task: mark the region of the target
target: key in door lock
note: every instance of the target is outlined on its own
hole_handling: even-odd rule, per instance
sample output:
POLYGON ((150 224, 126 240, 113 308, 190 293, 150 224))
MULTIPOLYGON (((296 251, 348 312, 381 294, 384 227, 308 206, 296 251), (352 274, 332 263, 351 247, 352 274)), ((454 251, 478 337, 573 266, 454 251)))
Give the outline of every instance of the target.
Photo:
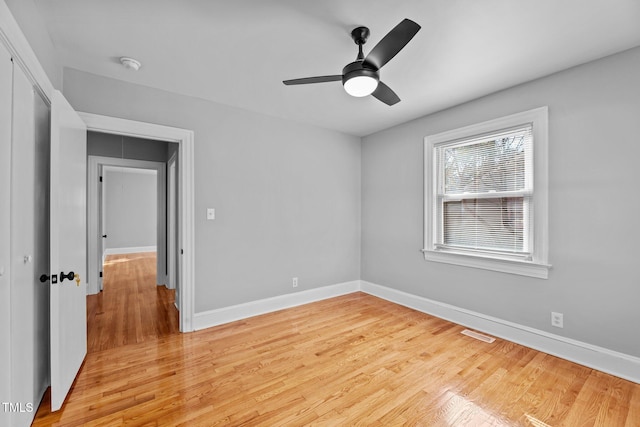
POLYGON ((74 276, 76 282, 76 286, 80 286, 80 280, 81 282, 80 275, 76 273, 74 276))

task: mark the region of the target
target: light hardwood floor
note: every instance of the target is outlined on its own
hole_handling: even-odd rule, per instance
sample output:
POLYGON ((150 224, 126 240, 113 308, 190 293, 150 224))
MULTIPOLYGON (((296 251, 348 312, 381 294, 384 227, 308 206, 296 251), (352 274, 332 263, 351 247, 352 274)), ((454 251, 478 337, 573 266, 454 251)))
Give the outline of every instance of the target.
MULTIPOLYGON (((171 317, 170 325, 160 326, 166 314, 166 301, 159 304, 163 308, 145 309, 151 302, 120 301, 119 307, 139 307, 141 320, 157 310, 156 326, 145 332, 126 315, 107 311, 106 300, 89 309, 89 342, 93 344, 66 404, 58 413, 49 413, 47 395, 33 425, 150 426, 300 426, 304 425, 439 426, 640 426, 640 385, 601 373, 498 338, 491 345, 460 334, 464 327, 361 293, 355 293, 187 334, 176 333, 177 316, 171 317), (136 324, 135 333, 120 323, 136 324)), ((140 260, 130 260, 132 271, 143 271, 147 268, 132 267, 140 260)), ((137 278, 137 287, 147 281, 137 278)), ((165 299, 151 284, 159 299, 165 299)), ((128 297, 139 299, 132 291, 128 297)), ((106 284, 103 299, 108 297, 106 284)))
POLYGON ((156 285, 156 252, 147 252, 124 255, 111 255, 107 257, 104 266, 103 293, 87 296, 88 340, 88 353, 92 352, 137 343, 179 332, 178 312, 174 304, 175 298, 175 291, 156 285))

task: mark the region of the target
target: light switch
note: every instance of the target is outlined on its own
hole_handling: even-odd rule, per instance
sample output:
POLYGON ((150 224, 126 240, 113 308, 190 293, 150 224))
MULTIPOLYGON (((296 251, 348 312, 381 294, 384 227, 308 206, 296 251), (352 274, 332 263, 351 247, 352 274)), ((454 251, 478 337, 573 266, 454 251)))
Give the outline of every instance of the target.
POLYGON ((207 211, 207 220, 214 220, 215 218, 215 209, 213 208, 208 208, 207 211))

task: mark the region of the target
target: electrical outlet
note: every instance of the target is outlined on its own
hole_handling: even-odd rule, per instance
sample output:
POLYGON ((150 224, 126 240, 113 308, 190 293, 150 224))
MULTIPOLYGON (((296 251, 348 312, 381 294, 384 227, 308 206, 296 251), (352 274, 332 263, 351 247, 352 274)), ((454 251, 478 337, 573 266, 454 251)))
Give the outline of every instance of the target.
POLYGON ((299 278, 295 277, 293 278, 292 279, 292 285, 294 288, 298 286, 298 279, 299 278))
POLYGON ((553 312, 551 314, 551 325, 559 328, 563 328, 563 313, 553 312))

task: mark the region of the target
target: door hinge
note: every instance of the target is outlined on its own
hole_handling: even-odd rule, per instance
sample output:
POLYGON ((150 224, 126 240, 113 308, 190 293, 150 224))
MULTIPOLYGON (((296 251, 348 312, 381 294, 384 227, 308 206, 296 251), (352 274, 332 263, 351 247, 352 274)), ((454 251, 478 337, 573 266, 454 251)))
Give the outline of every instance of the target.
POLYGON ((99 272, 99 277, 102 278, 103 276, 103 272, 101 272, 103 271, 99 272))
POLYGON ((99 178, 99 182, 103 182, 103 178, 101 175, 99 178))

